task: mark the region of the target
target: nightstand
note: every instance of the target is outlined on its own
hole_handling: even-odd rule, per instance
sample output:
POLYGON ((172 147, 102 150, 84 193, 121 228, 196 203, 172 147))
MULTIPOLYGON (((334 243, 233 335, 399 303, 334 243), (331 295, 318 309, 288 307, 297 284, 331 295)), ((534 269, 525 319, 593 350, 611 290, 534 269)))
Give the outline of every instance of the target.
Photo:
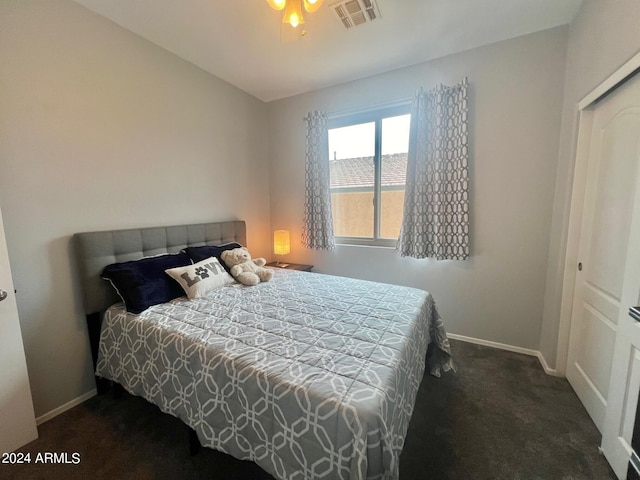
POLYGON ((310 272, 313 267, 312 265, 298 264, 286 262, 271 262, 266 264, 266 266, 277 268, 310 272))

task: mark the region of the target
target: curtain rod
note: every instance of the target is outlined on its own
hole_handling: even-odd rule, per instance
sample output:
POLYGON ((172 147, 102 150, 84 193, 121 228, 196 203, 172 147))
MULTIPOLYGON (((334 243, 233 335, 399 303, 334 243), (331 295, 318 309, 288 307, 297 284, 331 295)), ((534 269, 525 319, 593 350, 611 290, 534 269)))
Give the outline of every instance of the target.
POLYGON ((403 106, 411 103, 412 99, 411 97, 402 99, 396 100, 392 102, 380 103, 381 104, 370 105, 365 108, 360 109, 346 110, 335 112, 328 112, 327 115, 332 119, 340 118, 342 117, 366 113, 378 110, 387 108, 391 108, 399 106, 403 106))
MULTIPOLYGON (((366 108, 360 109, 346 110, 334 112, 327 112, 327 116, 332 119, 337 119, 348 116, 362 114, 386 108, 392 108, 398 106, 403 106, 411 103, 415 95, 413 96, 400 99, 390 102, 383 103, 367 106, 366 108)), ((432 88, 434 89, 439 88, 454 88, 463 85, 468 85, 468 77, 466 76, 459 82, 452 85, 445 85, 441 83, 432 88)), ((415 91, 417 92, 421 91, 422 87, 415 91)))
MULTIPOLYGON (((336 112, 327 112, 327 117, 334 119, 354 115, 363 114, 381 109, 390 108, 407 105, 411 103, 412 98, 406 98, 391 102, 383 103, 372 105, 367 106, 366 108, 349 110, 344 110, 336 112)), ((303 120, 307 118, 308 114, 303 118, 303 120)), ((310 112, 317 111, 319 110, 315 109, 310 112)))

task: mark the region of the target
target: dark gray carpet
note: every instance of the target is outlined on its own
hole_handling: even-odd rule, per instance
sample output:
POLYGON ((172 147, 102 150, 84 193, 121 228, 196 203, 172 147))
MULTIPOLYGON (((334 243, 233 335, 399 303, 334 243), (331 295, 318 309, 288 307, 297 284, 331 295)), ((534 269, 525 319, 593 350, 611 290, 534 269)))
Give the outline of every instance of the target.
MULTIPOLYGON (((439 379, 426 375, 421 386, 400 463, 401 479, 489 479, 546 480, 615 479, 604 458, 597 452, 600 436, 566 380, 546 376, 535 358, 452 340, 454 358, 458 366, 457 374, 448 374, 439 379)), ((40 438, 19 451, 31 453, 32 464, 26 465, 0 465, 0 479, 218 479, 259 480, 272 478, 257 466, 205 448, 195 457, 189 456, 186 427, 178 420, 162 413, 144 400, 125 394, 119 398, 108 395, 93 398, 40 426, 40 438), (46 452, 67 453, 80 452, 79 465, 46 465, 34 463, 36 454, 46 452)))

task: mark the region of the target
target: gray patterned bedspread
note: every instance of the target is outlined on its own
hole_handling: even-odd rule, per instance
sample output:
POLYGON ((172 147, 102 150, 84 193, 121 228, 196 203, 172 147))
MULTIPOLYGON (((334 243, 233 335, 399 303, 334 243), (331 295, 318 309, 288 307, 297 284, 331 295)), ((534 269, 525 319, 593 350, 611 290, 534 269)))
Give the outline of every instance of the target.
POLYGON ((431 295, 423 290, 326 275, 277 269, 271 282, 248 288, 237 284, 217 289, 206 298, 189 301, 183 298, 151 308, 139 315, 127 314, 121 305, 112 306, 104 317, 96 375, 116 381, 130 392, 144 398, 193 427, 203 445, 255 463, 279 479, 398 479, 399 458, 424 370, 428 343, 433 343, 435 355, 430 355, 430 369, 435 376, 453 367, 447 336, 431 295))

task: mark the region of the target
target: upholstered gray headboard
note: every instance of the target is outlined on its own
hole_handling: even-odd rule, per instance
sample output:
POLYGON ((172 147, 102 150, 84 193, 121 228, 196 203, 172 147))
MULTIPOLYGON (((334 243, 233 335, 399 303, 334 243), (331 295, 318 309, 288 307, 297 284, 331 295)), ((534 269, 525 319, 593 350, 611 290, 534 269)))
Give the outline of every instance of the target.
POLYGON ((187 246, 218 245, 231 242, 237 242, 246 246, 246 226, 244 221, 229 221, 224 222, 184 225, 133 229, 78 233, 74 235, 75 248, 79 269, 82 288, 85 314, 89 315, 104 311, 112 304, 119 301, 112 288, 101 276, 104 267, 112 263, 128 261, 165 253, 176 253, 187 246))

